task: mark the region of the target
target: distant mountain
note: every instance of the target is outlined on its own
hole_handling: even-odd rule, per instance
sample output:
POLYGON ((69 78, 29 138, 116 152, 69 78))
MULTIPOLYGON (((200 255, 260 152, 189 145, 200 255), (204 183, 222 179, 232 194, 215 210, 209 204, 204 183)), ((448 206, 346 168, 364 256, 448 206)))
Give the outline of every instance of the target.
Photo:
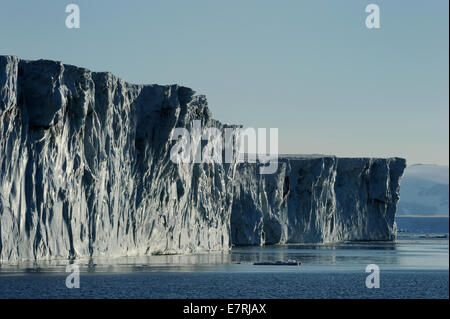
POLYGON ((397 211, 398 215, 420 215, 435 216, 440 215, 449 216, 449 166, 445 166, 422 164, 408 166, 405 170, 401 183, 400 198, 397 211))

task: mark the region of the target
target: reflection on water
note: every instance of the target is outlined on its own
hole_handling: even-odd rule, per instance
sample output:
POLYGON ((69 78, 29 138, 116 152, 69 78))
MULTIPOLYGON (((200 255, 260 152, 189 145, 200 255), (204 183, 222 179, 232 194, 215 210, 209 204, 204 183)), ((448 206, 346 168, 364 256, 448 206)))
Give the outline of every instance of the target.
MULTIPOLYGON (((103 258, 94 258, 74 261, 80 268, 81 272, 87 273, 104 272, 120 273, 137 272, 262 272, 323 271, 351 271, 364 269, 367 264, 376 264, 385 269, 448 269, 448 239, 417 239, 411 240, 401 239, 396 242, 366 242, 331 244, 314 244, 280 245, 257 247, 235 247, 229 251, 178 255, 163 255, 139 257, 103 258), (285 266, 254 266, 253 262, 285 260, 294 259, 302 262, 301 267, 285 266)), ((64 273, 69 260, 53 260, 49 261, 32 262, 16 264, 0 264, 0 275, 6 275, 12 273, 64 273)))
POLYGON ((421 234, 442 234, 442 230, 448 229, 448 218, 440 221, 445 227, 438 228, 435 219, 398 220, 403 232, 396 242, 358 242, 334 244, 312 244, 280 245, 260 247, 235 247, 229 251, 180 255, 110 258, 95 258, 71 261, 81 267, 81 289, 67 289, 66 283, 68 260, 58 260, 10 264, 0 264, 0 298, 448 298, 449 243, 447 238, 420 238, 421 234), (365 285, 366 276, 365 269, 368 264, 377 264, 381 271, 381 289, 367 289, 365 285), (284 260, 295 259, 302 262, 302 266, 256 266, 253 262, 284 260), (425 226, 420 228, 417 223, 421 223, 425 226))
POLYGON ((395 264, 397 261, 397 254, 392 251, 396 249, 396 243, 348 243, 346 244, 295 245, 260 247, 254 247, 236 248, 231 251, 231 258, 233 262, 250 263, 257 261, 271 261, 293 259, 301 261, 304 266, 328 266, 332 265, 337 266, 341 265, 344 266, 363 264, 367 264, 368 258, 376 263, 375 261, 382 263, 395 264))

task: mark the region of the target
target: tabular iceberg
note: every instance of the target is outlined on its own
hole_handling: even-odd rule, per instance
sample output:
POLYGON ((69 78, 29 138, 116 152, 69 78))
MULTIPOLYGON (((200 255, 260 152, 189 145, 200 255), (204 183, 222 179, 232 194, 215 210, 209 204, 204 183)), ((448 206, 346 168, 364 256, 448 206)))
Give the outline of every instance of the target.
POLYGON ((281 243, 307 243, 372 240, 393 240, 396 235, 396 227, 395 223, 396 205, 399 199, 399 181, 406 164, 404 159, 396 158, 382 159, 360 158, 339 158, 332 156, 310 156, 306 157, 280 157, 278 174, 268 175, 258 175, 255 166, 248 163, 240 165, 236 172, 234 187, 234 195, 231 219, 232 243, 238 245, 253 245, 281 243))
POLYGON ((185 87, 129 84, 109 73, 92 72, 86 69, 46 60, 26 61, 10 56, 0 56, 0 261, 10 261, 99 256, 127 256, 160 253, 176 253, 227 249, 233 245, 305 242, 329 242, 347 240, 392 240, 395 235, 395 214, 399 191, 399 180, 405 166, 404 159, 345 159, 325 156, 321 157, 281 158, 278 173, 270 175, 259 175, 257 164, 232 162, 228 164, 209 163, 175 164, 170 159, 173 129, 179 127, 192 130, 192 120, 200 120, 203 127, 214 127, 220 130, 230 127, 212 119, 205 97, 185 87))

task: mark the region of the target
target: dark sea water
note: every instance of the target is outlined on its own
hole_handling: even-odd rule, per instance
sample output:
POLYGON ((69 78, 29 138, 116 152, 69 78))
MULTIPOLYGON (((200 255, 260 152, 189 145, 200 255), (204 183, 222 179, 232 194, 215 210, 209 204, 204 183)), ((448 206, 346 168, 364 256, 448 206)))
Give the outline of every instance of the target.
POLYGON ((403 237, 409 235, 434 235, 449 234, 449 217, 397 217, 396 222, 397 220, 398 236, 403 237))
POLYGON ((234 247, 230 252, 132 258, 100 259, 76 261, 80 268, 80 289, 67 289, 65 282, 67 261, 57 261, 15 265, 9 264, 0 264, 0 298, 449 298, 449 263, 448 218, 398 217, 399 238, 394 242, 369 242, 311 245, 282 245, 262 247, 234 247), (380 270, 380 288, 366 288, 366 267, 370 264, 376 264, 380 270), (255 266, 252 262, 284 260, 294 259, 302 261, 302 266, 255 266))

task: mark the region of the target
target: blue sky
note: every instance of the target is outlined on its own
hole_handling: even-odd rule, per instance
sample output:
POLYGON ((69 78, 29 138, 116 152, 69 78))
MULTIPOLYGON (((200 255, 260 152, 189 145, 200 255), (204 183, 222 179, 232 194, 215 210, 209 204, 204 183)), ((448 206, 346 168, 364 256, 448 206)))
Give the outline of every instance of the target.
POLYGON ((256 127, 278 127, 280 153, 316 153, 353 156, 406 157, 409 163, 432 163, 448 165, 449 141, 449 83, 448 0, 418 1, 310 0, 302 1, 232 0, 224 1, 204 0, 176 1, 172 0, 128 1, 49 1, 1 0, 0 5, 0 54, 18 56, 25 59, 53 59, 99 71, 109 71, 132 83, 180 84, 191 87, 198 93, 206 95, 215 118, 224 122, 256 127), (370 30, 365 27, 365 6, 370 3, 378 3, 381 11, 381 29, 370 30), (68 3, 77 3, 81 11, 81 29, 67 29, 65 8, 68 3))

